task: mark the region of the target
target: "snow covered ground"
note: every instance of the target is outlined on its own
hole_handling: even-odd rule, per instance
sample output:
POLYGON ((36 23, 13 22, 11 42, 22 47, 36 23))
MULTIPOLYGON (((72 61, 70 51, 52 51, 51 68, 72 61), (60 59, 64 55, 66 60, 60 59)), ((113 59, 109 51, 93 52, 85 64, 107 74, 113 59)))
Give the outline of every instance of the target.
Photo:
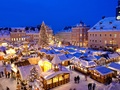
POLYGON ((103 86, 104 87, 106 86, 102 84, 97 82, 92 79, 88 77, 87 76, 87 81, 85 81, 85 76, 82 74, 78 72, 74 71, 72 71, 71 76, 71 81, 68 83, 64 85, 62 85, 53 89, 50 90, 70 90, 70 88, 73 90, 75 88, 77 90, 88 90, 88 83, 96 83, 96 89, 94 90, 103 90, 103 86), (75 83, 74 82, 74 77, 79 75, 80 77, 80 83, 79 84, 75 83))
MULTIPOLYGON (((88 77, 87 76, 87 81, 85 81, 85 76, 84 75, 80 73, 75 71, 71 71, 71 75, 70 80, 72 80, 68 83, 57 87, 50 90, 68 90, 72 89, 73 90, 75 88, 77 90, 88 90, 88 83, 96 83, 96 89, 94 90, 106 90, 103 88, 107 87, 107 86, 98 82, 97 82, 94 80, 88 77), (79 75, 80 77, 80 83, 79 84, 75 83, 74 82, 74 77, 79 75)), ((0 79, 0 90, 6 90, 6 86, 7 86, 11 89, 9 90, 16 90, 16 83, 15 79, 10 78, 12 79, 10 79, 3 77, 1 78, 0 79)), ((4 68, 2 67, 0 66, 0 68, 4 68)))

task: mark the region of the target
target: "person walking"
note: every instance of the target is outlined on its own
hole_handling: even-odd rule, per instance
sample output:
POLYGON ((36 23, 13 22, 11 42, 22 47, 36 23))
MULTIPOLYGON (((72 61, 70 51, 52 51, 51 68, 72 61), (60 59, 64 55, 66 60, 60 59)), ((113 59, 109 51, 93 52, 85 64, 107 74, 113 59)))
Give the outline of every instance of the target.
POLYGON ((95 90, 96 85, 97 84, 93 83, 93 90, 95 90))
POLYGON ((1 71, 2 77, 4 77, 3 71, 1 71))
POLYGON ((90 90, 90 83, 88 83, 88 90, 90 90))
POLYGON ((77 79, 78 84, 80 82, 80 78, 78 74, 77 79))
POLYGON ((76 84, 77 78, 77 77, 74 77, 74 81, 76 84))

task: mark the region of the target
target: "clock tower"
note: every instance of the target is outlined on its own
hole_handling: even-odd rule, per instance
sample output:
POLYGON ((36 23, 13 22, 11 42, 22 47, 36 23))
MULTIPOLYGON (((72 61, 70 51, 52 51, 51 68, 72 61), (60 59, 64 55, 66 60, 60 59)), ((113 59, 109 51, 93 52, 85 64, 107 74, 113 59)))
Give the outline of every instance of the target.
POLYGON ((116 9, 116 20, 120 20, 120 0, 118 0, 118 5, 116 9))

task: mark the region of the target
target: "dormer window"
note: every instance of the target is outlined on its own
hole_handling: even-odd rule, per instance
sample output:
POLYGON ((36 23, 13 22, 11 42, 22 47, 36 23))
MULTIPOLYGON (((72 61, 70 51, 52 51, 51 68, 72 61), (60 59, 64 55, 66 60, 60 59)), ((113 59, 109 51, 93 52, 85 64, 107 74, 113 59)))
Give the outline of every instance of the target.
POLYGON ((113 26, 113 29, 116 29, 116 26, 113 26))
POLYGON ((99 22, 100 26, 102 23, 103 22, 99 22))
POLYGON ((109 24, 112 24, 112 21, 110 21, 109 24))
POLYGON ((93 27, 93 29, 96 29, 96 27, 93 27))
POLYGON ((100 29, 103 29, 103 27, 100 27, 100 29))

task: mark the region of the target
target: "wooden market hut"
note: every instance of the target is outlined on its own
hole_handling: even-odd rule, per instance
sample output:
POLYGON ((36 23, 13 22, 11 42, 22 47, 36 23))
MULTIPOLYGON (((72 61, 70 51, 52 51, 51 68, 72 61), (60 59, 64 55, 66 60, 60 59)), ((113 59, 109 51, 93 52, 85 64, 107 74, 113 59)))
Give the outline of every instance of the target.
POLYGON ((53 66, 54 67, 46 72, 42 72, 41 75, 43 85, 42 85, 45 90, 49 90, 50 89, 61 85, 69 82, 70 80, 70 71, 69 71, 64 67, 61 65, 61 61, 57 55, 56 54, 51 62, 53 66))
POLYGON ((91 70, 90 75, 91 78, 101 83, 105 83, 104 84, 108 82, 108 78, 112 79, 113 74, 114 72, 110 69, 103 66, 99 66, 95 67, 95 68, 91 70))
POLYGON ((43 88, 46 90, 52 89, 53 88, 64 84, 69 82, 70 80, 70 71, 68 71, 65 67, 64 69, 63 66, 61 71, 57 71, 51 70, 50 71, 41 73, 42 77, 41 75, 42 80, 43 88))
POLYGON ((89 58, 85 58, 83 59, 79 59, 78 63, 76 63, 74 68, 75 70, 87 75, 89 75, 90 71, 89 69, 95 67, 96 65, 96 63, 92 60, 89 58))
POLYGON ((108 68, 114 71, 115 73, 114 74, 115 78, 117 75, 120 75, 120 64, 112 62, 112 64, 111 62, 108 66, 108 68))
POLYGON ((108 62, 110 63, 111 62, 116 62, 120 61, 120 57, 118 53, 111 53, 113 54, 108 54, 109 58, 108 62))
POLYGON ((106 63, 106 58, 105 58, 101 56, 95 56, 97 55, 93 56, 97 59, 93 61, 95 61, 98 65, 105 65, 106 63))
POLYGON ((11 76, 15 78, 19 78, 20 76, 18 71, 18 67, 20 67, 30 65, 29 61, 27 60, 23 60, 25 61, 20 61, 14 62, 11 66, 11 76))
POLYGON ((61 61, 63 66, 67 66, 70 65, 70 59, 67 58, 65 54, 58 56, 60 60, 61 61))

